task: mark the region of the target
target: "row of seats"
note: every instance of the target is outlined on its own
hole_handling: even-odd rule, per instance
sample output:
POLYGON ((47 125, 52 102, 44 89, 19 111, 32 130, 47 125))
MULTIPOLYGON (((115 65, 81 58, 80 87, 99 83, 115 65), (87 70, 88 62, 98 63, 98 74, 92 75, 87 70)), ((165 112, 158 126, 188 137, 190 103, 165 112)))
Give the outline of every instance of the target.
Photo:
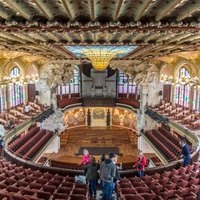
POLYGON ((134 108, 138 109, 140 106, 140 104, 138 100, 134 100, 130 98, 119 98, 121 99, 117 99, 117 103, 121 103, 129 105, 133 107, 134 108))
POLYGON ((150 200, 157 199, 163 200, 172 199, 196 199, 197 194, 200 190, 200 174, 199 170, 200 164, 199 162, 193 164, 186 167, 182 167, 176 170, 168 171, 163 172, 165 173, 160 174, 156 173, 156 174, 150 176, 146 175, 143 177, 139 177, 123 178, 117 185, 117 191, 120 198, 124 200, 146 199, 150 200))
POLYGON ((189 108, 180 106, 181 105, 172 105, 172 103, 171 102, 167 102, 161 105, 155 105, 157 106, 153 107, 153 110, 159 112, 160 114, 177 121, 178 119, 178 122, 186 126, 191 129, 195 129, 200 127, 200 117, 199 113, 197 113, 193 110, 189 110, 189 108))
POLYGON ((38 131, 39 133, 40 128, 39 127, 35 127, 33 128, 25 134, 18 135, 20 136, 17 140, 15 137, 10 141, 8 146, 9 150, 12 150, 10 151, 14 152, 18 149, 24 144, 28 142, 28 140, 32 138, 38 131))
POLYGON ((12 107, 8 109, 0 114, 0 120, 4 125, 5 129, 8 129, 8 127, 6 127, 6 125, 9 119, 12 119, 14 123, 14 125, 20 125, 18 124, 22 123, 28 119, 30 119, 31 116, 34 116, 40 113, 44 110, 44 107, 35 103, 31 102, 28 102, 30 106, 31 111, 28 115, 26 114, 25 113, 25 105, 23 104, 18 105, 14 107, 12 107))
POLYGON ((166 145, 165 147, 165 143, 164 145, 163 142, 158 139, 156 135, 153 134, 157 132, 153 131, 155 132, 151 131, 147 131, 146 130, 145 135, 151 142, 164 156, 168 161, 169 162, 171 162, 178 159, 178 158, 166 145))
POLYGON ((3 160, 0 160, 0 199, 17 200, 48 200, 52 199, 53 200, 57 199, 78 200, 86 200, 88 196, 88 185, 81 183, 76 183, 74 177, 63 176, 56 174, 55 175, 47 172, 43 173, 39 171, 35 171, 31 169, 24 169, 23 167, 19 167, 15 165, 12 165, 3 160))
MULTIPOLYGON (((44 173, 30 169, 24 169, 23 166, 19 166, 13 165, 2 160, 0 160, 0 199, 19 200, 34 200, 38 199, 45 200, 63 199, 72 200, 84 200, 88 199, 88 184, 76 183, 74 177, 63 176, 56 174, 55 175, 45 171, 44 173)), ((199 171, 200 163, 198 162, 186 167, 181 167, 177 170, 167 171, 161 174, 147 175, 143 177, 138 177, 122 178, 120 182, 117 183, 117 193, 121 199, 127 200, 138 199, 169 199, 175 197, 182 199, 191 199, 196 198, 196 194, 199 192, 200 186, 200 173, 199 171)))
POLYGON ((79 103, 80 103, 80 99, 76 98, 70 98, 68 99, 63 99, 59 101, 58 102, 58 106, 59 108, 63 108, 67 106, 68 105, 79 103))
POLYGON ((8 146, 8 150, 9 150, 14 154, 26 160, 31 160, 42 147, 46 142, 48 142, 51 137, 52 137, 53 133, 52 131, 48 131, 43 129, 41 131, 39 127, 34 127, 29 131, 28 130, 27 134, 21 134, 21 137, 18 137, 18 139, 14 138, 15 139, 11 140, 8 146))

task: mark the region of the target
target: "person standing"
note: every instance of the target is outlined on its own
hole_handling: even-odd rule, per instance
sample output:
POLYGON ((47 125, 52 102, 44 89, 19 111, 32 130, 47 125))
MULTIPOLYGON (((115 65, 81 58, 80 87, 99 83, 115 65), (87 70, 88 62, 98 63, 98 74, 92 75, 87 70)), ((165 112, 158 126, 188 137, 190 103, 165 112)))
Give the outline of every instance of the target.
POLYGON ((139 154, 137 158, 137 160, 134 166, 135 167, 137 168, 139 176, 142 177, 144 176, 144 174, 146 163, 146 157, 144 156, 142 151, 140 149, 139 154))
POLYGON ((182 150, 183 159, 183 163, 184 167, 189 165, 190 164, 190 160, 191 156, 190 155, 190 151, 188 145, 187 146, 186 141, 184 138, 181 142, 182 150))
POLYGON ((28 102, 27 102, 25 106, 25 114, 29 115, 31 108, 28 102))
POLYGON ((3 144, 3 136, 0 136, 0 156, 2 154, 3 144))
POLYGON ((83 155, 81 164, 85 165, 84 166, 84 171, 83 175, 86 176, 87 169, 86 166, 87 165, 91 163, 90 161, 90 157, 91 157, 88 150, 86 149, 83 150, 83 155))
POLYGON ((1 121, 0 123, 0 136, 2 136, 2 138, 5 134, 5 130, 3 125, 1 121))
POLYGON ((110 200, 112 199, 112 195, 114 183, 114 178, 116 175, 116 164, 115 164, 117 161, 117 155, 113 153, 109 153, 109 158, 105 160, 105 161, 101 163, 100 168, 100 176, 102 183, 102 189, 103 193, 102 196, 102 200, 110 200))
POLYGON ((90 160, 91 162, 92 163, 86 166, 87 168, 87 172, 86 177, 89 183, 89 193, 92 198, 93 194, 95 199, 96 198, 96 194, 97 194, 96 190, 96 186, 98 177, 98 172, 99 166, 96 162, 96 161, 95 157, 91 156, 90 160))

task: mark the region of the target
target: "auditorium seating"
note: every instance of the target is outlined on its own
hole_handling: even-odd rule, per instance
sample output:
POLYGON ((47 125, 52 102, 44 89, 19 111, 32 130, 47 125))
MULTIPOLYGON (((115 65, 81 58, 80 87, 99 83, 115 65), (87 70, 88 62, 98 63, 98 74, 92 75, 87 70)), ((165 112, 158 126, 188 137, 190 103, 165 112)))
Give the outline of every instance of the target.
POLYGON ((117 103, 120 103, 129 105, 136 109, 138 109, 140 105, 139 101, 131 99, 132 98, 119 98, 121 99, 117 99, 117 103))
POLYGON ((123 178, 117 185, 117 191, 119 196, 122 200, 143 199, 161 199, 159 200, 166 199, 197 199, 197 194, 200 190, 200 170, 199 172, 200 163, 195 163, 186 167, 181 167, 177 170, 167 171, 162 174, 157 174, 150 176, 146 175, 140 178, 139 177, 123 178), (195 178, 191 177, 192 173, 195 178), (187 175, 187 179, 185 179, 185 175, 187 175), (183 173, 183 169, 184 171, 186 173, 183 173))
POLYGON ((80 103, 80 99, 76 98, 68 98, 70 99, 66 98, 68 99, 63 99, 58 101, 57 103, 59 108, 63 108, 67 106, 68 105, 79 103, 80 103))
MULTIPOLYGON (((77 200, 79 199, 84 200, 88 199, 88 184, 75 183, 75 177, 64 176, 47 172, 42 172, 24 168, 20 166, 13 165, 2 159, 0 161, 0 199, 7 199, 11 200, 18 199, 32 200, 37 199, 47 200, 52 199, 65 199, 69 200, 72 199, 77 200)), ((117 193, 118 197, 124 200, 143 199, 150 199, 154 200, 158 199, 162 200, 163 199, 195 199, 200 189, 200 170, 199 172, 200 162, 185 167, 181 167, 178 169, 170 171, 166 171, 161 174, 146 175, 143 177, 138 177, 122 178, 120 182, 117 183, 117 193)))
POLYGON ((164 135, 157 130, 153 130, 151 131, 147 131, 146 130, 145 135, 152 143, 164 156, 169 162, 176 160, 178 160, 180 155, 181 155, 181 147, 175 144, 164 135))
POLYGON ((31 160, 42 147, 51 137, 53 134, 53 132, 52 131, 40 130, 40 128, 38 127, 33 127, 32 129, 25 134, 22 134, 16 138, 15 137, 9 142, 8 149, 9 150, 14 154, 26 160, 31 160))
POLYGON ((63 176, 46 172, 43 173, 39 171, 35 171, 30 169, 23 169, 23 167, 19 167, 15 165, 11 165, 11 164, 2 159, 0 161, 0 169, 1 173, 0 178, 0 199, 9 200, 35 200, 37 199, 46 200, 53 199, 51 200, 60 199, 65 199, 69 200, 72 199, 79 200, 84 200, 88 199, 88 185, 86 184, 75 183, 75 178, 73 177, 63 176), (10 178, 9 171, 13 171, 13 174, 10 178), (21 179, 19 175, 23 175, 23 179, 21 179))

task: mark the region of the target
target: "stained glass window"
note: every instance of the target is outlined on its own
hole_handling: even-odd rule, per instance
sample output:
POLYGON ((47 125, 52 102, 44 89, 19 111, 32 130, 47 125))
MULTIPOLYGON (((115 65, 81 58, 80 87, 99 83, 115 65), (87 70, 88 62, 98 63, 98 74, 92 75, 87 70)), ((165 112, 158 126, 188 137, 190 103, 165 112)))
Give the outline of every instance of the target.
MULTIPOLYGON (((24 90, 22 85, 15 83, 9 85, 9 94, 10 98, 9 103, 10 101, 10 107, 11 107, 24 103, 24 90)), ((20 69, 17 67, 15 67, 11 70, 10 74, 10 78, 17 77, 19 77, 21 74, 20 69)))
MULTIPOLYGON (((179 84, 180 85, 176 85, 175 89, 174 98, 175 103, 182 106, 187 107, 189 107, 189 101, 190 91, 190 87, 189 85, 179 84)), ((178 72, 178 78, 181 78, 182 75, 186 76, 184 77, 189 77, 190 75, 189 71, 184 67, 181 67, 179 71, 178 72)))

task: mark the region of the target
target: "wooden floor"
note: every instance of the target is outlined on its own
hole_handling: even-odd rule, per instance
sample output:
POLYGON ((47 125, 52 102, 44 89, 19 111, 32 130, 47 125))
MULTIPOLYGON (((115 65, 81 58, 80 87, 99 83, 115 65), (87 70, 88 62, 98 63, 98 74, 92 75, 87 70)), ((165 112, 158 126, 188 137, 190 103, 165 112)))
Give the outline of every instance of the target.
MULTIPOLYGON (((82 159, 82 155, 78 156, 76 155, 80 147, 118 147, 120 152, 123 155, 118 157, 118 163, 127 163, 134 162, 138 153, 137 142, 138 144, 138 139, 137 135, 130 130, 118 127, 88 127, 84 126, 84 127, 69 129, 62 133, 60 140, 61 147, 58 153, 44 154, 44 156, 52 160, 65 162, 68 163, 80 163, 82 159)), ((155 157, 155 154, 145 154, 146 158, 155 157)), ((97 161, 100 157, 100 155, 95 155, 97 161)), ((89 153, 92 155, 92 152, 89 153)))

